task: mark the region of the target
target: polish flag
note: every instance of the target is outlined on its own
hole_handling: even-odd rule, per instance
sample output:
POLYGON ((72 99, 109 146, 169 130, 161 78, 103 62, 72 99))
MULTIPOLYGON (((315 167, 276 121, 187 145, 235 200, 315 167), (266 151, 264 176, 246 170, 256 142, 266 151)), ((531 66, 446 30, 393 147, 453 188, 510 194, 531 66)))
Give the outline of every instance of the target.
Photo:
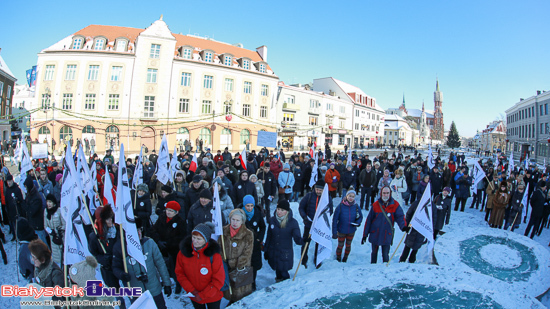
POLYGON ((245 162, 246 154, 246 148, 244 148, 240 155, 239 159, 240 159, 242 167, 246 170, 247 169, 246 166, 246 160, 245 162))
POLYGON ((316 141, 314 141, 314 149, 316 149, 317 145, 316 141))
POLYGON ((309 155, 313 160, 314 156, 314 151, 313 147, 311 147, 309 153, 309 155))
POLYGON ((193 172, 195 172, 197 170, 198 164, 196 152, 195 152, 193 156, 192 160, 190 164, 189 170, 193 172))

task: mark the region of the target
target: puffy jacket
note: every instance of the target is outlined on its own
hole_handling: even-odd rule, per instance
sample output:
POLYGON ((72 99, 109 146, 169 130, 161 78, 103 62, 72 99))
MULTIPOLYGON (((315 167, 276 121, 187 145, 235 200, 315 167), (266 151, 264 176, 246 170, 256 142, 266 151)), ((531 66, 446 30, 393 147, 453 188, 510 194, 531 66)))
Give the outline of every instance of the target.
POLYGON ((248 195, 252 195, 253 196, 255 200, 255 202, 256 206, 259 202, 255 186, 252 182, 247 179, 246 181, 240 180, 235 184, 234 189, 234 194, 235 200, 237 204, 242 203, 244 196, 248 195))
POLYGON ((220 193, 220 204, 221 208, 222 216, 224 219, 223 223, 224 225, 229 223, 228 220, 229 215, 231 211, 235 208, 232 199, 222 190, 220 193))
POLYGON ((391 245, 393 242, 393 227, 396 221, 401 229, 406 226, 406 220, 402 208, 391 197, 385 204, 380 197, 372 206, 367 217, 364 229, 363 237, 369 237, 369 242, 375 245, 391 245), (381 209, 382 206, 391 222, 391 226, 381 209))
MULTIPOLYGON (((318 197, 316 193, 313 191, 308 193, 300 200, 299 209, 299 213, 303 220, 305 226, 310 227, 313 219, 315 215, 316 210, 321 197, 318 197)), ((331 215, 333 212, 333 204, 332 199, 329 199, 329 205, 331 215)))
POLYGON ((176 215, 167 222, 168 218, 164 212, 158 218, 153 227, 152 232, 152 237, 158 245, 161 242, 166 242, 165 248, 159 248, 163 256, 171 256, 175 258, 179 249, 179 244, 187 234, 186 233, 186 223, 181 217, 176 215))
POLYGON ((472 180, 470 176, 465 177, 467 178, 462 177, 462 174, 458 173, 456 178, 455 176, 455 181, 457 188, 455 195, 458 198, 468 198, 470 195, 470 188, 472 184, 472 180), (457 176, 460 175, 460 177, 457 176))
POLYGON ((347 190, 348 188, 349 190, 350 186, 354 186, 355 187, 357 179, 357 172, 353 170, 352 171, 348 171, 346 170, 342 176, 341 181, 342 179, 342 187, 347 190))
POLYGON ((412 175, 411 179, 412 185, 412 191, 418 191, 418 187, 420 183, 423 179, 424 175, 423 176, 422 172, 415 171, 412 175))
POLYGON ((355 203, 349 205, 347 201, 343 201, 336 208, 334 212, 332 226, 332 232, 334 237, 337 233, 348 234, 355 233, 357 228, 361 224, 363 217, 362 212, 359 206, 355 203))
MULTIPOLYGON (((192 231, 198 224, 208 222, 212 222, 212 216, 213 204, 211 200, 206 206, 202 206, 199 200, 194 203, 189 211, 187 218, 187 234, 191 234, 192 231)), ((222 215, 223 217, 223 212, 222 215)))
POLYGON ((275 196, 277 192, 277 186, 276 181, 277 181, 275 177, 271 171, 267 173, 266 173, 262 170, 257 172, 258 181, 262 181, 263 183, 264 192, 265 196, 275 196))
MULTIPOLYGON (((198 296, 202 299, 197 303, 204 304, 219 301, 223 296, 221 290, 225 281, 225 272, 222 258, 220 254, 220 247, 217 242, 211 239, 203 248, 197 250, 192 245, 191 237, 189 236, 180 243, 180 250, 177 256, 175 271, 178 281, 182 287, 187 292, 198 291, 198 296)), ((192 301, 197 301, 193 297, 192 301)))
POLYGON ((284 171, 279 174, 278 181, 280 189, 281 188, 285 188, 285 193, 287 194, 292 192, 295 182, 294 175, 290 172, 291 171, 287 172, 284 171))
POLYGON ((189 184, 189 188, 186 193, 184 198, 185 210, 185 211, 187 215, 190 210, 190 209, 199 199, 200 192, 204 189, 207 189, 209 186, 207 182, 203 180, 202 185, 198 188, 200 189, 195 189, 195 188, 192 183, 189 184))
POLYGON ((340 181, 340 174, 334 169, 328 169, 326 173, 324 179, 326 184, 327 182, 329 190, 330 191, 336 191, 338 187, 334 187, 330 184, 337 182, 336 183, 340 181))
POLYGON ((299 226, 297 221, 293 218, 292 211, 290 210, 285 228, 281 228, 279 221, 278 222, 276 211, 274 211, 273 215, 270 219, 264 248, 267 256, 267 260, 271 268, 276 271, 287 271, 293 268, 294 254, 294 250, 292 240, 298 245, 302 245, 303 243, 299 226))

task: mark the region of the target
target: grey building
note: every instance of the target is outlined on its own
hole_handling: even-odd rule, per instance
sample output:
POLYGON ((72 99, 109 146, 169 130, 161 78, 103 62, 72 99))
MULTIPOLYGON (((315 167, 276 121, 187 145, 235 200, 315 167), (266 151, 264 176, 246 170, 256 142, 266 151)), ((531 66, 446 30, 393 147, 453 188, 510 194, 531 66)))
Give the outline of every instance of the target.
POLYGON ((522 99, 510 108, 506 110, 507 128, 507 139, 506 152, 513 152, 515 160, 523 160, 528 153, 530 159, 540 163, 546 162, 550 164, 550 116, 549 112, 550 106, 550 91, 537 91, 536 95, 526 99, 522 99))

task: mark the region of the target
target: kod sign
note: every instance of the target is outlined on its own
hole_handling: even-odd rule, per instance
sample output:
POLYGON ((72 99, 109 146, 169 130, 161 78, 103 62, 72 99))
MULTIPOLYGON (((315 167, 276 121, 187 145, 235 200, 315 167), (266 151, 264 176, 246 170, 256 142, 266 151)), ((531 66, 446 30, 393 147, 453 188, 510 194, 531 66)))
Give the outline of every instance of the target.
POLYGON ((86 295, 91 297, 112 296, 116 296, 114 297, 123 296, 136 297, 140 297, 142 293, 142 288, 134 288, 120 287, 117 292, 117 289, 113 287, 105 287, 102 281, 96 280, 88 280, 85 289, 86 295))

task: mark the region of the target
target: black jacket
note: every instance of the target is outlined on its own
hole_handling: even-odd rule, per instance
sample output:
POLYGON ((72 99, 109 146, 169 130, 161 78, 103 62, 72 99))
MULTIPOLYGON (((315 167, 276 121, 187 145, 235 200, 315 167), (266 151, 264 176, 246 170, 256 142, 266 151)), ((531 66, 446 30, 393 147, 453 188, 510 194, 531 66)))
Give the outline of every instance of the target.
POLYGON ((360 183, 363 187, 368 188, 375 186, 375 188, 377 184, 376 179, 377 181, 376 171, 372 167, 370 173, 369 171, 368 173, 366 168, 361 171, 359 180, 360 178, 360 183))
POLYGON ((444 200, 442 194, 439 194, 434 200, 433 206, 437 210, 437 214, 434 229, 438 231, 442 230, 443 226, 449 224, 451 211, 451 199, 450 195, 446 198, 444 200))
POLYGON ((262 215, 261 209, 257 205, 254 209, 254 214, 250 220, 247 217, 246 227, 252 231, 254 235, 254 244, 251 262, 252 267, 256 270, 262 269, 262 261, 261 248, 264 241, 265 234, 266 230, 266 225, 262 215))
POLYGON ((18 184, 14 182, 11 187, 7 186, 7 181, 4 191, 5 198, 7 206, 8 214, 10 220, 15 221, 16 216, 19 215, 19 217, 26 217, 26 210, 25 201, 22 194, 21 190, 18 184))
POLYGON ((270 196, 276 196, 277 190, 277 181, 275 177, 271 171, 270 171, 266 173, 262 170, 257 172, 258 181, 265 181, 263 184, 264 191, 264 195, 265 197, 270 196))
MULTIPOLYGON (((239 180, 235 185, 233 190, 235 190, 233 194, 235 198, 235 202, 238 203, 242 203, 244 196, 248 195, 252 195, 253 196, 255 201, 255 205, 259 205, 259 203, 255 185, 250 181, 249 180, 245 181, 239 180)), ((265 191, 264 194, 266 194, 265 191)))
POLYGON ((132 194, 132 198, 137 197, 135 204, 134 214, 142 220, 144 228, 144 234, 149 236, 151 226, 151 222, 150 218, 152 214, 152 206, 149 193, 145 193, 142 197, 132 194))
POLYGON ((26 207, 26 213, 29 223, 33 229, 37 231, 44 230, 44 213, 43 208, 42 199, 36 188, 37 187, 33 187, 27 194, 25 201, 26 207))
POLYGON ((97 260, 100 265, 106 270, 111 270, 112 268, 113 248, 115 244, 120 238, 120 228, 115 224, 116 233, 115 238, 108 238, 104 240, 100 239, 95 232, 90 233, 88 239, 88 247, 90 254, 94 256, 97 260), (100 244, 100 241, 106 251, 104 252, 100 244))
POLYGON ((530 200, 530 204, 532 208, 531 217, 533 218, 537 218, 542 217, 545 200, 545 195, 541 189, 537 189, 533 194, 530 200))
POLYGON ((187 235, 186 230, 186 222, 178 215, 175 216, 167 222, 167 217, 165 213, 163 213, 158 218, 153 227, 151 235, 157 244, 163 256, 171 256, 175 258, 179 250, 179 244, 185 237, 187 235), (161 243, 165 241, 165 245, 161 243))

